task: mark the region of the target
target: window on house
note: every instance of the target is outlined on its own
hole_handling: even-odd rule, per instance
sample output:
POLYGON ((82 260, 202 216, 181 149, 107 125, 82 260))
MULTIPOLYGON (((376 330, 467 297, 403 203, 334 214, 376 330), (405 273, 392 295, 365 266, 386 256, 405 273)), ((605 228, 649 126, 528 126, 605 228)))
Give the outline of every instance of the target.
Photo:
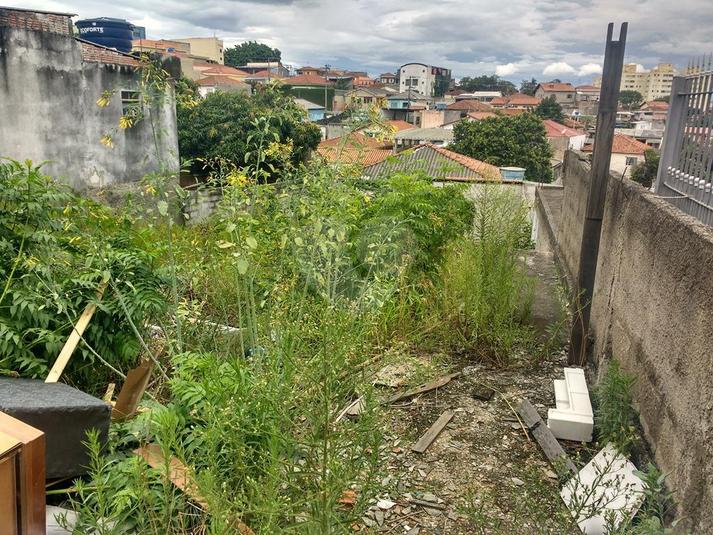
POLYGON ((130 90, 121 90, 121 94, 122 114, 125 116, 130 109, 135 107, 139 104, 140 100, 140 96, 138 91, 130 90))
POLYGON ((628 157, 627 155, 625 164, 628 166, 632 166, 636 165, 638 160, 637 157, 628 157))

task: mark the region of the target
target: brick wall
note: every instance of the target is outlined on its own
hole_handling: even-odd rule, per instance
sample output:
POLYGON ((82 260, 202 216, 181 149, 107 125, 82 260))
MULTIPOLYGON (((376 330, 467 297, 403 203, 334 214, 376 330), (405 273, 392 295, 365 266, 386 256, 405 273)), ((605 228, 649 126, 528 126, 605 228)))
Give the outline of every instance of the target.
POLYGON ((71 15, 67 14, 57 14, 20 10, 8 8, 0 8, 0 26, 20 28, 29 30, 71 35, 71 15))
POLYGON ((109 63, 133 66, 138 66, 139 64, 138 60, 128 55, 83 41, 79 41, 81 48, 81 53, 83 61, 94 62, 109 63))

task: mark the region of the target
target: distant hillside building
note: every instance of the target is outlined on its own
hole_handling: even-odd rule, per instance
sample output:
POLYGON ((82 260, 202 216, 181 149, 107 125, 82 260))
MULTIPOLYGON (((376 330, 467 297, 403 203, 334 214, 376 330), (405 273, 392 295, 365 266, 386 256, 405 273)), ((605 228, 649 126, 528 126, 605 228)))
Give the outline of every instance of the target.
POLYGON ((428 97, 442 97, 452 84, 451 70, 445 68, 428 65, 420 63, 408 63, 401 66, 399 70, 400 92, 405 93, 412 91, 428 97))
MULTIPOLYGON (((637 91, 642 95, 645 101, 650 101, 670 95, 673 77, 676 75, 676 70, 673 64, 669 63, 662 63, 653 68, 648 70, 639 65, 634 63, 630 63, 623 66, 620 88, 622 91, 626 90, 637 91)), ((601 87, 601 76, 595 79, 594 84, 597 87, 601 87)))
POLYGON ((190 44, 190 53, 195 56, 199 56, 220 64, 224 64, 224 46, 222 40, 214 37, 195 37, 191 38, 183 38, 173 39, 174 41, 190 44))
POLYGON ((379 77, 379 82, 383 84, 394 85, 394 84, 398 84, 398 77, 396 74, 390 73, 382 73, 379 77))
POLYGON ((547 98, 554 96, 557 103, 567 106, 567 105, 574 106, 576 99, 576 90, 570 83, 550 82, 538 84, 535 91, 535 97, 541 100, 547 98))

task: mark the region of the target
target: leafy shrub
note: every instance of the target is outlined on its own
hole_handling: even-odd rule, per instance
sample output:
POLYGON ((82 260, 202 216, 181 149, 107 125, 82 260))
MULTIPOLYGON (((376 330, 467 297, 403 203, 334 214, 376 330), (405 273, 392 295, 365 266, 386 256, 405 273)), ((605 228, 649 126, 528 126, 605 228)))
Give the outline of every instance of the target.
POLYGON ((628 452, 638 439, 638 435, 635 428, 636 414, 633 405, 632 388, 636 379, 633 375, 623 371, 617 361, 612 361, 609 365, 605 374, 595 391, 597 435, 600 442, 604 443, 611 442, 622 452, 628 452))
MULTIPOLYGON (((143 320, 166 309, 162 291, 164 279, 154 267, 154 257, 136 243, 140 237, 133 229, 130 221, 114 219, 107 209, 73 194, 67 187, 57 184, 29 162, 8 161, 0 165, 0 277, 4 281, 0 296, 0 369, 28 377, 44 377, 59 353, 74 323, 89 302, 96 302, 96 290, 103 282, 111 287, 105 293, 77 351, 66 371, 69 381, 91 392, 103 389, 105 385, 97 369, 88 368, 85 363, 95 363, 97 353, 112 366, 125 369, 134 364, 141 348, 127 317, 127 311, 135 325, 143 326, 143 320)), ((104 378, 109 377, 109 370, 104 368, 104 378)))

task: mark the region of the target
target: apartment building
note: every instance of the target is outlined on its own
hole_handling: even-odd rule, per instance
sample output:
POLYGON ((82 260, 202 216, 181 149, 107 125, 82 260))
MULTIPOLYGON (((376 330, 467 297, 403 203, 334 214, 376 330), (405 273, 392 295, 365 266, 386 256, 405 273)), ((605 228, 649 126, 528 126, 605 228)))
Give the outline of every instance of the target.
POLYGON ((442 96, 450 88, 452 80, 450 70, 444 68, 418 63, 409 63, 401 66, 399 70, 399 91, 403 93, 416 92, 427 97, 442 96))
MULTIPOLYGON (((640 65, 631 62, 623 67, 620 90, 631 90, 639 92, 643 97, 645 101, 651 101, 657 98, 670 95, 673 78, 677 71, 672 63, 661 63, 649 70, 640 65)), ((601 76, 595 79, 594 84, 597 87, 601 87, 601 76)))
POLYGON ((190 51, 192 55, 202 57, 220 64, 224 64, 224 46, 222 40, 214 37, 196 37, 192 38, 185 38, 173 39, 175 42, 186 43, 190 45, 190 51))

